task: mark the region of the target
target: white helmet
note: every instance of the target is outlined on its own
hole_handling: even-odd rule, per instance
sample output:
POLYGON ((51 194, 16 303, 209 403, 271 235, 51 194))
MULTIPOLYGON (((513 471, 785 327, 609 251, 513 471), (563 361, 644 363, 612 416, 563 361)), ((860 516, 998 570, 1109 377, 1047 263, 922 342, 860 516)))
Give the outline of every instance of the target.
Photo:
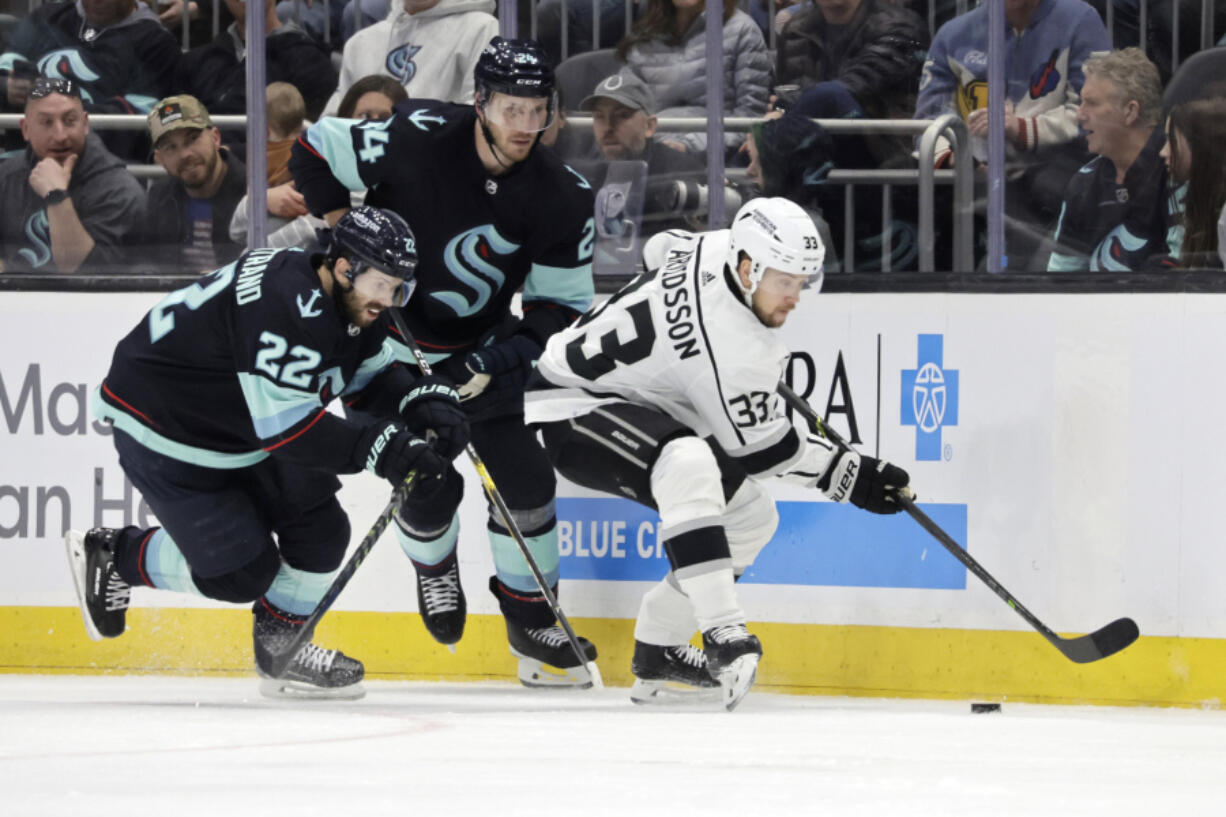
POLYGON ((820 291, 823 279, 824 244, 812 219, 801 206, 784 197, 761 197, 749 201, 737 213, 731 225, 728 262, 733 270, 737 269, 739 252, 745 252, 751 261, 750 288, 746 295, 747 301, 761 282, 767 268, 772 268, 788 274, 808 276, 807 289, 820 291))

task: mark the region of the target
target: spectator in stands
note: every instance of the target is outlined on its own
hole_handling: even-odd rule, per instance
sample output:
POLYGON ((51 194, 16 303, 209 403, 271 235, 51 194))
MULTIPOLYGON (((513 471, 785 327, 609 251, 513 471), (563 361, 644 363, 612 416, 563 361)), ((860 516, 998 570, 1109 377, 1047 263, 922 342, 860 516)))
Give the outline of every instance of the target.
POLYGON ((155 147, 154 158, 167 172, 168 178, 159 179, 151 187, 140 241, 142 259, 162 272, 206 272, 222 266, 238 257, 244 248, 230 239, 228 227, 234 211, 246 191, 246 167, 230 150, 221 146, 221 136, 201 102, 189 94, 162 99, 148 117, 148 127, 155 147))
MULTIPOLYGON (((216 5, 219 27, 224 28, 233 22, 233 17, 224 5, 223 0, 188 0, 188 48, 208 43, 213 39, 213 13, 216 5)), ((146 2, 154 9, 163 25, 170 31, 177 41, 182 42, 182 30, 184 6, 185 0, 138 0, 138 2, 146 2)))
POLYGON ((288 165, 292 145, 304 128, 306 116, 304 99, 296 87, 286 82, 273 82, 266 87, 266 121, 267 135, 266 142, 267 160, 266 167, 268 186, 273 187, 292 180, 288 165))
MULTIPOLYGON (((288 164, 292 147, 305 127, 305 105, 297 89, 287 83, 271 83, 266 90, 267 150, 267 200, 269 216, 265 246, 274 248, 299 247, 312 251, 322 250, 315 230, 326 228, 326 223, 309 215, 303 198, 293 183, 288 164)), ((240 245, 247 245, 250 219, 248 196, 244 195, 235 209, 229 223, 229 237, 240 245)))
POLYGON ((593 10, 593 0, 567 0, 566 6, 567 34, 566 53, 562 53, 563 0, 540 0, 537 11, 537 28, 535 37, 556 64, 566 57, 601 48, 610 48, 616 46, 626 32, 626 11, 627 3, 623 0, 595 0, 599 11, 599 40, 596 39, 593 10))
POLYGON ((359 79, 350 86, 340 101, 337 115, 341 118, 345 118, 381 121, 391 117, 395 105, 408 98, 406 91, 400 83, 388 75, 372 74, 359 79))
MULTIPOLYGON (((1077 111, 1083 80, 1082 65, 1092 52, 1111 49, 1103 22, 1093 8, 1080 0, 1005 0, 1007 62, 1005 134, 1007 170, 1010 182, 1006 187, 1006 211, 1020 226, 1007 233, 1011 269, 1029 269, 1044 236, 1040 226, 1054 222, 1070 177, 1085 163, 1087 156, 1078 138, 1077 111)), ((921 81, 915 114, 917 119, 931 119, 952 111, 965 118, 972 137, 972 157, 953 157, 945 141, 939 142, 937 165, 958 161, 986 160, 988 5, 984 4, 944 24, 935 35, 921 81)))
POLYGON ((913 12, 882 0, 817 0, 816 5, 797 13, 782 30, 777 43, 776 64, 776 82, 781 85, 799 84, 803 88, 827 81, 838 81, 847 88, 865 117, 881 119, 912 113, 929 38, 926 21, 913 12))
POLYGON ((654 115, 655 102, 651 89, 635 75, 618 73, 605 78, 580 104, 580 110, 592 113, 594 143, 586 161, 579 163, 582 171, 596 190, 604 185, 610 161, 643 161, 646 165, 647 182, 642 226, 647 234, 670 228, 693 229, 677 210, 676 182, 706 183, 705 163, 699 155, 677 149, 655 139, 658 118, 654 115))
MULTIPOLYGON (((773 111, 764 121, 753 125, 745 145, 749 160, 747 175, 762 196, 787 198, 805 208, 817 226, 827 250, 824 265, 825 272, 838 272, 841 268, 842 234, 836 240, 825 217, 819 195, 824 189, 823 181, 834 166, 834 146, 829 134, 819 125, 805 116, 789 110, 783 116, 773 111)), ((914 241, 911 241, 911 258, 897 258, 893 268, 897 269, 914 260, 914 241)), ((867 264, 879 263, 871 254, 865 253, 867 264)), ((839 210, 839 225, 842 226, 842 214, 839 210)))
POLYGON ((1176 254, 1180 268, 1210 268, 1219 266, 1217 239, 1217 218, 1226 201, 1226 163, 1222 160, 1221 149, 1226 143, 1226 99, 1217 98, 1190 102, 1174 107, 1166 122, 1167 141, 1161 153, 1167 164, 1172 184, 1178 186, 1172 194, 1178 217, 1175 222, 1179 226, 1171 240, 1172 254, 1176 254))
POLYGON ((1117 51, 1093 54, 1083 65, 1085 78, 1078 110, 1078 123, 1086 134, 1089 150, 1097 156, 1070 179, 1053 239, 1056 245, 1047 264, 1050 272, 1140 269, 1150 257, 1166 253, 1166 202, 1167 174, 1160 153, 1166 137, 1160 127, 1162 92, 1157 68, 1139 48, 1131 47, 1117 51))
POLYGON ((111 154, 97 137, 90 134, 89 117, 82 104, 81 92, 72 79, 37 77, 27 91, 21 130, 27 144, 24 154, 0 163, 0 268, 10 272, 117 272, 125 239, 135 228, 143 210, 144 194, 121 160, 111 154))
POLYGON ((275 13, 281 24, 292 25, 308 34, 313 40, 331 50, 336 50, 344 44, 345 19, 347 8, 343 0, 337 0, 329 3, 326 18, 324 0, 280 0, 275 7, 275 13))
POLYGON ((654 139, 659 119, 654 113, 655 100, 650 88, 637 76, 618 73, 605 78, 580 105, 580 110, 592 113, 594 144, 591 158, 602 158, 607 161, 620 160, 641 160, 647 163, 649 175, 670 176, 704 171, 705 164, 700 157, 654 139))
MULTIPOLYGON (((0 112, 13 113, 23 110, 30 85, 37 74, 72 79, 88 112, 126 114, 149 112, 156 100, 171 92, 171 79, 180 56, 179 45, 148 6, 135 0, 59 0, 41 5, 20 22, 0 60, 0 112)), ((103 135, 110 149, 128 158, 144 159, 148 148, 143 136, 134 139, 131 132, 111 131, 103 135)))
POLYGON ((1224 205, 1219 217, 1218 228, 1218 248, 1219 258, 1225 268, 1226 266, 1226 207, 1224 205))
POLYGON ((492 37, 498 34, 498 22, 493 15, 495 0, 402 0, 386 19, 358 32, 345 44, 340 80, 326 110, 333 112, 348 89, 360 77, 382 73, 390 75, 403 85, 409 97, 435 99, 462 104, 472 104, 474 95, 473 73, 478 56, 492 37))
MULTIPOLYGON (((644 10, 629 35, 620 42, 616 55, 627 64, 622 73, 631 73, 643 80, 654 92, 660 117, 705 116, 708 102, 706 97, 705 17, 703 0, 645 0, 644 10)), ((727 116, 760 116, 766 111, 771 69, 761 31, 746 13, 738 9, 736 0, 723 0, 724 110, 727 116)), ((666 140, 685 150, 703 152, 707 149, 705 133, 689 133, 666 140)), ((727 147, 735 150, 743 140, 743 135, 733 133, 726 136, 727 147)))
MULTIPOLYGON (((244 0, 224 0, 236 21, 218 35, 211 44, 192 49, 182 59, 176 88, 197 97, 212 114, 242 114, 246 112, 246 36, 244 0)), ((272 0, 264 0, 266 10, 266 82, 288 82, 297 88, 305 100, 307 117, 314 120, 320 116, 337 83, 337 76, 327 52, 301 29, 292 23, 282 24, 277 18, 272 0)), ((238 141, 226 140, 235 147, 238 141)))

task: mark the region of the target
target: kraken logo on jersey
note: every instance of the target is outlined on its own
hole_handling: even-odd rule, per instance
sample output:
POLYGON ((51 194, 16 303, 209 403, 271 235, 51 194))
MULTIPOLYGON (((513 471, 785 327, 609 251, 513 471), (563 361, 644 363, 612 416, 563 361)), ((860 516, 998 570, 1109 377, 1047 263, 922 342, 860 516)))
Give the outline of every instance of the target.
POLYGON ((387 70, 403 85, 409 83, 416 74, 417 67, 412 58, 421 50, 421 46, 406 44, 395 49, 388 53, 385 63, 387 70))
POLYGON ((471 289, 475 296, 471 301, 464 295, 455 291, 442 291, 431 293, 431 297, 450 307, 458 317, 468 317, 480 312, 506 281, 505 275, 499 268, 490 262, 494 256, 507 256, 518 250, 520 246, 503 238, 493 224, 485 224, 467 230, 452 238, 443 251, 444 262, 447 268, 458 281, 471 289))
POLYGON ((40 268, 52 260, 48 218, 45 210, 40 209, 30 216, 23 228, 27 241, 33 248, 28 247, 20 249, 18 254, 29 263, 32 268, 40 268))
MULTIPOLYGON (((49 77, 72 79, 80 85, 88 85, 99 80, 101 75, 89 68, 81 54, 75 49, 57 49, 48 53, 38 60, 39 73, 49 77)), ((86 88, 82 86, 81 93, 84 102, 92 102, 93 98, 86 88)))

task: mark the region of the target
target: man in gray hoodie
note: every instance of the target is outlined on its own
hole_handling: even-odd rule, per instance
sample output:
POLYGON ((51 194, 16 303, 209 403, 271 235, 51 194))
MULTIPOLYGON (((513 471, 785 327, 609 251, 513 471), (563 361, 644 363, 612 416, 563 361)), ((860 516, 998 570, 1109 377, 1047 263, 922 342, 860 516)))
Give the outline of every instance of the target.
POLYGON ((0 272, 120 272, 123 239, 135 229, 144 205, 144 192, 122 163, 89 130, 88 115, 82 105, 80 90, 73 80, 38 77, 29 92, 20 129, 27 144, 24 154, 0 163, 0 253, 0 272))

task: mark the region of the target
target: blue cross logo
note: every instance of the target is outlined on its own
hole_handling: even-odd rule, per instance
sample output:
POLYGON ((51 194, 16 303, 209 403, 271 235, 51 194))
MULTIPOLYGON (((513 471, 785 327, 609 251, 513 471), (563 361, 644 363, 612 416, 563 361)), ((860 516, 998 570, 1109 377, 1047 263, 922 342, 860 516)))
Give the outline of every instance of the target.
POLYGON ((916 460, 921 461, 940 461, 942 456, 942 426, 957 425, 959 371, 943 368, 943 334, 920 334, 918 338, 917 368, 901 371, 901 424, 916 426, 916 460))

